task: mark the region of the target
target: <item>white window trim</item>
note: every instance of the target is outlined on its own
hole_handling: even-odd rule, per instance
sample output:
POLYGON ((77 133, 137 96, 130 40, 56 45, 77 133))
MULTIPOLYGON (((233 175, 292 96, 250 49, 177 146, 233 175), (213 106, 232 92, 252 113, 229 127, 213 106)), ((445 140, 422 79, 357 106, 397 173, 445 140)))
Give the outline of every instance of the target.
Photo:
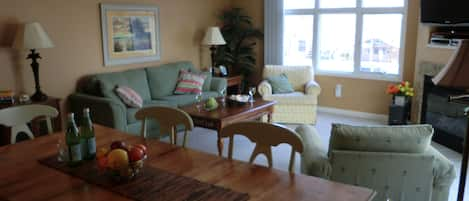
POLYGON ((356 0, 356 7, 352 8, 319 8, 319 0, 315 0, 315 9, 288 9, 284 10, 284 15, 314 15, 313 40, 313 55, 312 64, 317 75, 352 78, 375 80, 380 80, 398 82, 403 80, 405 57, 405 48, 407 24, 408 6, 408 0, 404 0, 404 7, 374 8, 366 8, 362 7, 362 0, 356 0), (361 44, 363 28, 363 14, 401 14, 403 15, 401 27, 401 40, 399 58, 399 74, 397 75, 373 72, 364 72, 360 71, 361 55, 361 44), (354 72, 341 72, 320 70, 317 65, 319 55, 318 44, 319 14, 334 14, 338 13, 352 13, 357 15, 356 24, 355 44, 354 65, 354 72))

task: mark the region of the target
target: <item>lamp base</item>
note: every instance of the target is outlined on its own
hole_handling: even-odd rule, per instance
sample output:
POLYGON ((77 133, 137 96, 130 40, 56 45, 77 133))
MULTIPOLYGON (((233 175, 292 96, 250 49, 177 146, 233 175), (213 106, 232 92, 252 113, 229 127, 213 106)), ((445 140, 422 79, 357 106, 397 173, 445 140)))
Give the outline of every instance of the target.
POLYGON ((39 91, 41 90, 37 91, 31 96, 31 100, 35 102, 39 102, 44 101, 48 99, 48 96, 41 91, 39 91))

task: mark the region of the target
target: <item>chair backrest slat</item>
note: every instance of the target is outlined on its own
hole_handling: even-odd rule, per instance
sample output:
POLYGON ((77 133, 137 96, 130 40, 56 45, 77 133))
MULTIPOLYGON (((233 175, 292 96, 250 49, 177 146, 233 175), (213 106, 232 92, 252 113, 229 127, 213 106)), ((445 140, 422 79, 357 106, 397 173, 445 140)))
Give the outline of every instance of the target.
POLYGON ((258 154, 264 154, 267 158, 270 167, 272 167, 271 147, 276 146, 283 143, 286 143, 292 146, 292 152, 290 158, 289 172, 293 172, 293 167, 295 155, 295 152, 303 153, 303 145, 299 136, 293 131, 285 127, 276 124, 272 124, 260 122, 242 122, 229 125, 222 129, 220 136, 223 138, 227 137, 231 138, 230 139, 228 159, 232 159, 233 151, 233 143, 234 135, 241 135, 246 137, 253 142, 257 144, 251 156, 250 161, 252 163, 258 154))
MULTIPOLYGON (((191 131, 194 127, 193 122, 190 116, 185 112, 177 108, 159 106, 153 107, 144 108, 138 111, 135 115, 136 119, 142 121, 142 125, 141 134, 142 137, 146 137, 147 133, 146 129, 147 121, 148 119, 152 119, 156 120, 159 124, 160 128, 160 133, 170 134, 171 143, 175 144, 177 135, 176 134, 176 127, 179 125, 184 125, 186 132, 187 130, 191 131)), ((187 146, 186 145, 187 131, 184 135, 183 147, 187 146)))

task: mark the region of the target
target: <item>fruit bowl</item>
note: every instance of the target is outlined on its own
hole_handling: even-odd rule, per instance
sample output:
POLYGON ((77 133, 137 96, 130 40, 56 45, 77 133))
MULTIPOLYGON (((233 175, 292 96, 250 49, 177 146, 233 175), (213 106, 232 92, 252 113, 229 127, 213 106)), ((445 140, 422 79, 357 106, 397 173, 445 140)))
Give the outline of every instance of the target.
POLYGON ((132 179, 137 177, 142 171, 145 159, 141 159, 141 160, 130 163, 129 164, 129 165, 125 167, 115 168, 108 168, 105 170, 107 175, 112 178, 113 181, 118 182, 123 182, 132 180, 132 179))
POLYGON ((139 144, 130 146, 126 146, 125 142, 119 141, 115 141, 111 144, 110 149, 106 148, 100 148, 97 154, 97 163, 99 170, 100 170, 110 177, 116 182, 123 182, 128 181, 134 178, 139 175, 142 171, 144 164, 144 162, 147 157, 147 149, 145 145, 139 144))

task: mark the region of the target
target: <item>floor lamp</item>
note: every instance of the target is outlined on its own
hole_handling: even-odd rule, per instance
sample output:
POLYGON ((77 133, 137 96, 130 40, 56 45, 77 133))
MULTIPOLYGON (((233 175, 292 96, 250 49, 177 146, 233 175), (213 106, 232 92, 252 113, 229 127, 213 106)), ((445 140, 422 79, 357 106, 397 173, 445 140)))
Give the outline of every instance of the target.
MULTIPOLYGON (((434 85, 441 86, 469 90, 469 40, 462 40, 456 51, 453 55, 448 63, 439 74, 436 75, 433 79, 434 85)), ((463 147, 463 151, 462 162, 460 173, 457 201, 463 201, 466 183, 467 170, 468 166, 469 146, 469 118, 468 114, 469 110, 469 91, 468 94, 461 94, 454 96, 449 96, 449 101, 467 105, 468 106, 465 110, 465 114, 468 119, 464 141, 463 147)))

